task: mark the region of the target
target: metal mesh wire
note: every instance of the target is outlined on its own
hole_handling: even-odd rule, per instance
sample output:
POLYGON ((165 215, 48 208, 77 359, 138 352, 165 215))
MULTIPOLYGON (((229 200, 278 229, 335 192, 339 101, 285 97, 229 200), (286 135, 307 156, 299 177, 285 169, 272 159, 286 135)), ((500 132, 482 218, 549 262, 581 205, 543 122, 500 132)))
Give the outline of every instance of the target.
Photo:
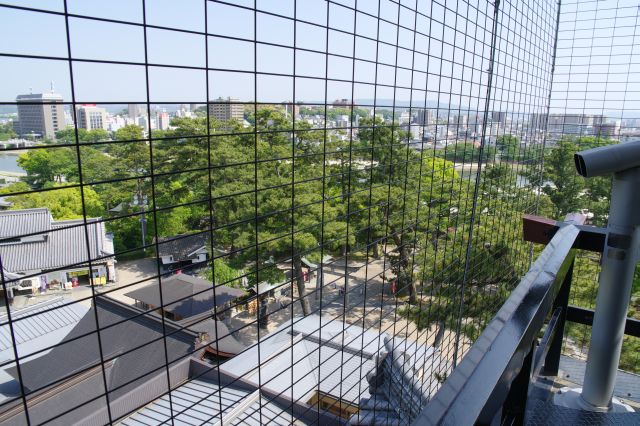
POLYGON ((55 2, 6 2, 1 5, 0 65, 6 72, 2 92, 3 133, 21 140, 3 142, 2 160, 13 161, 2 190, 0 255, 4 298, 1 420, 18 424, 125 423, 324 423, 354 415, 369 400, 374 417, 408 423, 423 402, 412 394, 432 395, 492 317, 531 263, 534 252, 521 238, 521 215, 546 211, 539 196, 545 147, 557 140, 547 132, 552 80, 555 92, 550 106, 568 111, 557 86, 572 72, 563 61, 554 66, 556 35, 560 48, 577 35, 555 30, 571 14, 552 1, 365 1, 290 2, 156 1, 98 3, 66 0, 55 2), (392 377, 417 377, 413 388, 389 388, 401 402, 390 411, 370 386, 371 370, 392 377), (380 367, 382 353, 412 361, 380 367))
MULTIPOLYGON (((640 121, 640 104, 637 96, 640 89, 640 75, 637 69, 640 51, 638 47, 640 38, 638 31, 640 4, 634 1, 591 1, 563 2, 560 11, 556 65, 548 126, 550 147, 556 147, 558 152, 568 153, 597 146, 638 140, 640 121)), ((586 180, 575 175, 562 176, 561 169, 563 162, 559 155, 554 157, 547 178, 556 184, 560 179, 566 182, 556 193, 556 198, 566 198, 565 202, 557 202, 556 214, 561 215, 571 210, 582 210, 595 225, 605 226, 609 205, 610 178, 599 178, 586 180), (565 195, 575 193, 572 198, 565 195)), ((600 255, 578 253, 570 304, 594 309, 595 305, 600 255)), ((585 360, 588 350, 591 327, 570 324, 565 340, 565 353, 585 360)), ((621 362, 621 369, 637 372, 638 350, 638 338, 625 337, 621 362)), ((637 318, 637 296, 633 295, 629 316, 637 318)))

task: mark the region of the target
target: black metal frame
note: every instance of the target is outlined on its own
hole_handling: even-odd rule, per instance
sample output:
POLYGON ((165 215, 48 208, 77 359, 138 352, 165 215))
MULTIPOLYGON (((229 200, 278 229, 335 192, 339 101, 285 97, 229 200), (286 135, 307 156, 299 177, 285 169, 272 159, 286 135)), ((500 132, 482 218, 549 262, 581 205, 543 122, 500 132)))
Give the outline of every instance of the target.
MULTIPOLYGON (((594 311, 595 310, 576 306, 570 305, 567 308, 567 321, 590 326, 593 324, 594 311)), ((629 336, 640 337, 640 320, 627 317, 624 334, 629 336)))
MULTIPOLYGON (((308 154, 322 160, 323 166, 322 175, 309 179, 323 184, 322 198, 310 204, 322 207, 322 216, 313 226, 320 226, 322 230, 319 247, 297 253, 306 254, 319 251, 321 256, 337 241, 356 233, 367 232, 365 268, 373 262, 372 251, 374 245, 385 245, 399 233, 406 232, 408 236, 403 236, 399 246, 408 248, 409 253, 404 261, 411 262, 411 272, 420 267, 427 268, 431 267, 431 260, 421 265, 416 255, 421 243, 428 244, 429 236, 418 236, 416 224, 421 220, 417 213, 428 209, 427 221, 435 228, 435 233, 448 232, 448 220, 437 213, 438 207, 436 202, 432 215, 432 197, 438 186, 445 187, 445 179, 434 179, 430 185, 424 184, 414 193, 407 188, 407 175, 400 179, 404 185, 402 208, 390 213, 381 221, 371 216, 372 207, 358 208, 348 197, 346 213, 333 218, 325 216, 324 205, 339 198, 326 196, 324 192, 325 182, 338 176, 348 176, 349 187, 347 192, 350 198, 360 192, 368 192, 370 205, 372 190, 383 190, 387 187, 386 205, 390 204, 392 184, 398 184, 389 177, 388 182, 375 186, 371 184, 361 190, 351 188, 352 177, 355 173, 349 160, 348 170, 335 175, 325 168, 327 160, 338 153, 327 147, 327 110, 330 106, 329 83, 351 83, 351 103, 349 107, 349 124, 345 130, 370 130, 374 132, 389 129, 392 133, 398 130, 394 125, 359 126, 354 123, 355 107, 370 108, 374 116, 383 110, 391 110, 392 121, 397 119, 398 109, 408 109, 409 113, 413 111, 431 109, 435 114, 435 119, 451 114, 484 116, 479 154, 461 162, 465 168, 469 164, 477 165, 476 180, 472 191, 465 192, 462 188, 451 188, 449 195, 452 201, 458 203, 460 212, 472 211, 470 217, 462 214, 456 216, 452 242, 444 241, 438 249, 446 254, 457 253, 464 258, 464 277, 447 279, 449 287, 443 290, 443 283, 431 290, 447 297, 447 302, 455 305, 460 315, 456 320, 456 331, 443 344, 440 348, 455 348, 453 358, 447 355, 445 361, 453 365, 464 355, 461 346, 461 329, 469 324, 467 318, 462 318, 463 308, 480 302, 471 298, 465 298, 465 286, 474 281, 480 260, 472 254, 470 248, 478 239, 480 222, 497 230, 489 239, 488 245, 501 238, 518 241, 520 237, 503 227, 500 218, 482 218, 479 207, 486 203, 500 214, 504 214, 504 208, 491 203, 490 197, 480 192, 479 180, 484 170, 482 154, 487 147, 487 140, 518 131, 518 124, 512 123, 504 126, 503 130, 492 130, 485 126, 491 112, 508 111, 512 119, 522 120, 528 115, 548 112, 552 72, 550 40, 556 36, 555 18, 555 2, 536 0, 533 5, 511 0, 485 2, 436 0, 428 4, 419 2, 377 1, 377 12, 361 6, 367 2, 355 3, 351 7, 338 0, 327 0, 326 5, 326 23, 306 21, 297 15, 295 3, 292 16, 269 11, 256 1, 247 7, 223 0, 203 0, 202 4, 205 18, 211 9, 220 6, 242 11, 253 16, 253 35, 239 36, 220 33, 216 28, 209 28, 208 19, 204 19, 204 30, 196 28, 176 28, 153 24, 148 20, 146 2, 142 1, 142 15, 136 23, 134 18, 117 19, 74 12, 73 7, 67 9, 67 1, 63 1, 64 9, 56 10, 7 4, 0 4, 0 11, 16 11, 64 19, 66 38, 66 54, 59 56, 34 55, 29 52, 0 52, 0 58, 11 59, 33 59, 69 65, 70 87, 74 91, 73 74, 76 63, 143 67, 146 85, 144 96, 108 101, 77 98, 73 92, 71 98, 60 103, 75 112, 74 106, 85 102, 94 101, 100 105, 135 103, 146 109, 146 117, 151 118, 151 105, 161 105, 177 103, 191 103, 184 99, 171 99, 171 102, 155 100, 150 89, 149 72, 150 68, 199 71, 206 75, 206 101, 203 97, 197 104, 206 103, 207 107, 212 104, 209 76, 210 72, 231 72, 253 77, 253 96, 235 103, 252 107, 255 116, 261 106, 275 104, 258 96, 259 77, 286 77, 294 81, 314 80, 325 83, 324 96, 311 101, 303 96, 296 97, 296 84, 292 86, 293 103, 300 101, 303 106, 324 106, 324 124, 318 130, 323 132, 322 153, 308 154), (69 20, 84 20, 96 23, 131 26, 141 30, 143 34, 144 54, 138 61, 124 61, 111 58, 95 59, 80 57, 72 49, 73 42, 69 29, 69 20), (205 66, 186 66, 152 61, 148 55, 147 30, 169 31, 178 34, 202 37, 205 43, 205 66), (240 41, 253 45, 253 69, 224 68, 209 56, 208 42, 215 39, 240 41), (293 68, 287 72, 270 72, 260 69, 257 58, 259 49, 266 46, 293 51, 293 68), (258 34, 259 16, 284 20, 293 26, 293 42, 281 44, 266 40, 258 34), (307 75, 296 70, 297 52, 325 55, 325 75, 307 75), (312 49, 300 45, 296 39, 297 23, 325 32, 325 47, 312 49), (352 61, 354 65, 350 78, 334 78, 328 72, 331 57, 352 61), (353 51, 346 54, 333 51, 329 48, 330 35, 337 35, 354 39, 353 51), (353 14, 354 20, 352 30, 342 30, 331 15, 332 9, 353 14), (375 60, 357 54, 356 39, 376 43, 375 60), (337 237, 324 237, 324 226, 338 220, 346 221, 346 231, 337 237), (375 66, 374 82, 356 76, 355 61, 375 66), (374 92, 373 102, 356 103, 355 84, 372 88, 374 92), (377 28, 375 36, 357 30, 361 18, 376 21, 377 28), (393 83, 378 78, 378 69, 383 66, 395 69, 393 83), (368 212, 367 227, 361 229, 352 218, 368 212), (393 89, 393 99, 386 99, 378 93, 377 89, 393 89), (403 105, 402 96, 395 97, 401 91, 411 91, 409 105, 403 105), (399 78, 398 72, 411 72, 411 81, 408 85, 399 78), (395 59, 384 59, 383 49, 396 49, 395 59), (411 66, 399 62, 400 53, 412 56, 411 66), (371 229, 375 226, 384 228, 384 237, 371 235, 371 229), (401 43, 400 36, 408 32, 413 36, 413 43, 401 43), (400 230, 390 229, 390 220, 401 218, 400 230), (380 26, 386 26, 392 40, 381 36, 380 26), (407 204, 408 196, 417 196, 416 207, 407 204), (512 23, 516 20, 527 23, 520 29, 514 29, 512 23), (417 62, 417 54, 428 60, 426 67, 417 62), (457 244, 455 238, 462 235, 468 238, 466 243, 457 244), (413 82, 414 76, 423 76, 425 84, 413 82), (437 106, 432 105, 433 98, 427 95, 437 94, 437 106), (455 107, 457 100, 467 97, 466 106, 462 101, 455 107), (407 20, 401 19, 408 14, 414 18, 407 20), (498 96, 498 92, 510 94, 504 97, 498 96), (532 44, 524 45, 525 39, 532 44), (483 81, 489 76, 488 84, 483 81), (390 6, 394 13, 388 13, 390 6), (444 52, 453 51, 450 56, 444 52), (435 80, 437 88, 432 85, 435 80)), ((286 134, 295 135, 299 132, 295 119, 290 122, 286 129, 260 129, 256 124, 251 130, 226 133, 212 130, 209 125, 210 115, 207 108, 207 130, 198 135, 175 136, 167 137, 154 135, 148 123, 149 137, 119 141, 84 142, 79 140, 77 125, 73 139, 45 147, 27 147, 28 151, 71 148, 77 153, 77 164, 81 178, 79 182, 70 182, 64 188, 81 190, 102 185, 131 182, 138 180, 149 180, 151 184, 150 191, 151 207, 147 210, 102 219, 101 223, 107 225, 121 220, 147 215, 154 217, 164 214, 175 208, 201 205, 208 209, 210 224, 201 226, 193 235, 205 234, 210 236, 210 246, 213 253, 213 234, 218 230, 253 222, 255 240, 225 255, 215 256, 215 259, 223 259, 244 250, 254 249, 256 253, 256 265, 250 272, 257 274, 263 270, 259 264, 259 251, 265 252, 267 244, 275 240, 291 240, 292 255, 294 234, 308 231, 305 227, 295 224, 294 213, 311 205, 295 205, 295 191, 291 192, 291 208, 282 207, 276 211, 258 212, 258 194, 271 190, 306 183, 297 176, 295 165, 306 157, 293 149, 290 156, 275 158, 257 158, 257 143, 260 137, 269 134, 286 134), (200 173, 207 178, 210 187, 213 177, 222 169, 253 166, 254 183, 244 191, 215 196, 210 192, 202 198, 172 203, 166 206, 155 205, 157 194, 162 187, 157 180, 188 173, 200 173), (148 144, 149 170, 137 172, 132 176, 118 177, 108 176, 101 180, 82 179, 82 160, 79 154, 81 149, 92 146, 125 145, 148 144), (188 165, 179 170, 162 170, 160 164, 157 146, 164 141, 179 138, 189 140, 206 139, 207 164, 199 167, 188 165), (244 136, 254 138, 256 150, 252 160, 222 165, 212 162, 212 142, 231 136, 244 136), (212 213, 216 202, 231 197, 252 196, 256 213, 247 218, 237 222, 213 224, 212 213), (266 187, 258 182, 258 167, 276 161, 291 162, 293 173, 291 180, 271 187, 266 187), (274 215, 291 213, 291 227, 269 241, 261 241, 258 237, 258 223, 274 215)), ((349 275, 324 283, 325 287, 343 279, 346 291, 340 296, 322 298, 323 286, 305 296, 312 297, 319 292, 320 298, 319 307, 311 312, 329 316, 327 306, 336 301, 341 301, 346 307, 348 298, 360 289, 366 296, 369 284, 391 269, 391 263, 385 259, 382 272, 372 272, 367 270, 364 284, 358 286, 348 283, 349 275)), ((389 297, 382 293, 379 302, 372 303, 363 298, 361 315, 357 315, 356 322, 366 329, 373 327, 366 323, 367 315, 380 311, 378 324, 374 324, 380 331, 395 335, 406 333, 408 328, 396 324, 396 311, 399 305, 396 299, 393 313, 383 313, 383 304, 389 302, 389 297), (383 326, 383 320, 394 319, 392 326, 383 326)), ((349 141, 349 158, 371 151, 372 164, 367 171, 372 175, 375 170, 385 170, 394 162, 407 165, 411 160, 407 158, 393 159, 388 163, 373 164, 373 148, 354 147, 352 134, 349 141)), ((526 162, 538 164, 543 155, 529 147, 519 146, 519 154, 531 155, 531 159, 521 161, 509 174, 509 180, 515 183, 517 174, 526 162)), ((533 193, 522 193, 508 204, 528 212, 537 211, 537 201, 533 193)), ((446 307, 439 302, 428 305, 421 300, 419 307, 427 311, 430 319, 438 319, 446 307)), ((154 242, 119 251, 118 255, 128 254, 138 250, 154 249, 157 253, 159 245, 157 227, 153 233, 156 238, 154 242)), ((500 305, 496 302, 479 318, 471 320, 478 329, 485 325, 500 305)), ((155 279, 160 280, 168 275, 157 266, 153 275, 122 286, 118 290, 155 279)), ((399 141, 395 146, 419 148, 436 152, 435 145, 432 149, 425 147, 424 141, 415 142, 408 139, 399 141)), ((162 337, 157 340, 163 340, 186 327, 165 326, 165 319, 161 318, 163 329, 162 337)), ((465 143, 460 149, 457 142, 445 148, 445 152, 465 150, 471 141, 469 136, 456 138, 465 143)), ((351 326, 345 319, 347 308, 337 315, 331 317, 330 321, 342 322, 342 331, 348 331, 351 326)), ((292 393, 295 382, 292 374, 291 387, 278 396, 287 397, 291 391, 291 403, 285 410, 293 409, 294 403, 301 402, 292 393)), ((164 348, 166 363, 154 372, 167 374, 167 384, 170 389, 169 370, 172 366, 168 361, 165 342, 164 348)), ((521 255, 517 262, 518 275, 526 270, 530 262, 528 255, 521 255)), ((16 196, 55 190, 58 188, 39 188, 5 194, 16 196)), ((27 403, 35 391, 22 389, 21 396, 28 422, 27 403)), ((110 290, 99 294, 94 291, 84 301, 98 302, 114 290, 110 290)), ((293 307, 301 298, 296 296, 280 310, 291 310, 292 327, 294 323, 293 307)), ((459 124, 438 123, 436 128, 457 131, 459 124)), ((498 185, 497 180, 483 178, 491 191, 495 191, 498 185)), ((103 331, 118 324, 99 324, 96 316, 96 330, 103 331)), ((100 347, 100 366, 113 360, 112 356, 104 356, 100 347)), ((418 337, 427 339, 436 334, 427 329, 420 332, 418 337)), ((254 321, 241 327, 237 331, 256 325, 262 318, 259 313, 254 321)), ((11 99, 0 99, 0 106, 11 106, 17 104, 11 99)), ((349 252, 333 262, 339 264, 353 257, 349 252)), ((258 343, 270 339, 257 328, 258 343)), ((480 296, 493 296, 494 289, 488 288, 481 291, 480 296)), ((260 388, 268 387, 269 381, 259 377, 258 384, 260 388)), ((420 161, 420 177, 430 174, 428 167, 423 168, 420 161)), ((290 262, 291 255, 284 254, 275 261, 290 262)), ((340 353, 341 364, 350 360, 353 356, 340 353)), ((146 311, 142 311, 126 321, 152 314, 146 311)), ((318 348, 318 370, 330 368, 320 361, 318 348)), ((295 278, 292 273, 292 278, 279 287, 291 286, 295 278)), ((89 269, 92 262, 100 261, 101 256, 89 258, 89 269)), ((213 392, 208 398, 222 398, 220 392, 213 392)), ((87 226, 87 216, 84 210, 83 223, 74 226, 87 226)), ((513 276, 508 284, 509 289, 518 282, 513 276)), ((117 417, 108 411, 109 421, 118 421, 117 417)), ((209 262, 201 262, 193 267, 208 267, 209 262)), ((427 297, 428 289, 422 288, 419 295, 427 297)), ((69 376, 47 386, 57 386, 69 376)), ((361 379, 368 373, 361 368, 359 374, 361 379)), ((0 411, 14 402, 9 401, 1 406, 0 411)), ((355 337, 353 341, 364 340, 364 335, 355 337)), ((16 352, 15 357, 19 368, 21 360, 16 352)), ((318 406, 317 423, 322 422, 318 406)), ((14 326, 10 316, 7 321, 10 327, 14 326)), ((449 270, 443 268, 442 275, 449 274, 449 270)), ((190 358, 195 349, 183 357, 190 358)), ((216 292, 215 287, 211 290, 215 300, 216 292)), ((366 389, 357 389, 361 396, 366 389)), ((292 359, 292 365, 302 361, 292 359)), ((343 376, 342 365, 337 370, 343 376)), ((10 152, 14 149, 5 149, 0 152, 10 152)), ((173 404, 169 401, 170 408, 175 411, 173 404)), ((259 404, 258 411, 262 411, 262 404, 259 404)), ((6 282, 3 278, 2 283, 6 289, 6 282)), ((256 368, 260 376, 260 365, 256 368)), ((429 386, 434 379, 424 385, 429 386)), ((216 309, 214 313, 224 312, 216 309)), ((228 336, 217 336, 221 339, 228 336)), ((230 282, 217 283, 223 285, 230 282)), ((102 372, 104 378, 104 366, 102 372)))
MULTIPOLYGON (((527 389, 530 381, 535 340, 549 312, 556 303, 562 287, 568 286, 575 255, 574 243, 580 232, 576 226, 568 225, 558 230, 550 243, 540 255, 530 270, 460 363, 416 420, 414 424, 491 424, 497 415, 507 415, 519 422, 523 420, 527 389)), ((549 355, 544 362, 550 364, 554 361, 549 355)))
MULTIPOLYGON (((583 249, 601 252, 604 246, 599 243, 604 234, 603 229, 583 225, 584 217, 568 217, 569 223, 556 222, 529 216, 524 218, 525 239, 548 244, 530 270, 480 337, 468 352, 464 359, 417 418, 414 424, 493 424, 497 418, 501 418, 500 424, 523 424, 530 383, 539 376, 555 377, 558 373, 565 326, 568 321, 592 326, 594 310, 569 305, 569 300, 576 250, 583 249), (543 329, 546 317, 549 317, 543 336, 538 340, 539 331, 543 329)), ((640 321, 627 317, 626 335, 640 337, 640 321)))

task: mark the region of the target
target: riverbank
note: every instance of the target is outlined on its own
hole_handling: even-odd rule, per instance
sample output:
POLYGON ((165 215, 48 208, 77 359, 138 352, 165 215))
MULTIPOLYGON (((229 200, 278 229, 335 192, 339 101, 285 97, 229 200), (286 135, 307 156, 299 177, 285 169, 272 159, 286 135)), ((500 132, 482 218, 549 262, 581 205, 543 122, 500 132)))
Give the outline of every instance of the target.
POLYGON ((23 177, 27 176, 27 173, 25 172, 15 172, 0 170, 0 177, 23 177))
POLYGON ((26 176, 26 172, 18 165, 18 157, 23 153, 27 152, 27 150, 17 150, 13 151, 0 151, 0 176, 15 177, 21 177, 26 176))

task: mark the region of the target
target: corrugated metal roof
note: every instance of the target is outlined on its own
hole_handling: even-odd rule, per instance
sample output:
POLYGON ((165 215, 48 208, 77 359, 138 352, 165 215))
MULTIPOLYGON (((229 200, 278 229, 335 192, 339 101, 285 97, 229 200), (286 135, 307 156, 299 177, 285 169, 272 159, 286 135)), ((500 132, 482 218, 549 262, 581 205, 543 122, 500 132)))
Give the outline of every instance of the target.
POLYGON ((228 361, 220 367, 221 371, 233 377, 243 376, 248 380, 285 395, 293 395, 305 403, 319 390, 329 395, 357 404, 360 399, 369 395, 366 373, 375 367, 375 356, 380 349, 384 350, 384 339, 377 333, 366 331, 359 326, 348 325, 343 334, 343 323, 312 315, 302 318, 294 318, 293 334, 302 338, 297 339, 291 333, 291 323, 285 323, 276 331, 265 337, 260 343, 260 362, 258 362, 258 346, 256 345, 228 361), (321 334, 316 330, 322 320, 321 334), (260 363, 260 382, 257 368, 260 363))
MULTIPOLYGON (((203 380, 192 380, 171 391, 171 406, 169 402, 169 396, 165 395, 149 404, 121 422, 124 426, 156 425, 165 422, 171 422, 170 417, 174 415, 173 424, 178 425, 191 425, 214 424, 220 421, 220 411, 225 416, 234 408, 245 401, 251 395, 251 391, 232 387, 223 387, 221 392, 219 385, 203 380)), ((235 425, 261 425, 266 424, 287 425, 296 424, 301 425, 305 423, 296 418, 292 418, 286 407, 281 407, 275 403, 263 397, 251 404, 228 424, 235 425)))
MULTIPOLYGON (((60 342, 83 317, 89 308, 73 301, 62 297, 58 297, 12 312, 12 325, 19 356, 24 357, 56 344, 60 342)), ((14 358, 10 327, 7 315, 1 315, 0 320, 3 323, 0 327, 0 360, 4 361, 14 358)))
MULTIPOLYGON (((52 269, 85 263, 90 259, 113 254, 113 244, 105 233, 104 223, 98 218, 87 219, 87 227, 89 239, 89 251, 86 243, 84 221, 81 219, 52 222, 49 214, 49 231, 45 240, 12 244, 0 245, 0 256, 2 260, 3 267, 10 272, 26 272, 52 269)), ((48 215, 48 209, 29 209, 15 212, 24 212, 24 218, 32 218, 40 222, 45 215, 39 214, 34 216, 30 210, 42 210, 48 215)), ((21 233, 34 229, 36 226, 26 225, 19 221, 15 221, 21 233)), ((20 235, 12 231, 13 236, 20 235)), ((4 225, 0 225, 0 229, 4 229, 4 225)), ((45 226, 40 223, 38 227, 45 226)))
POLYGON ((16 237, 33 233, 47 231, 51 228, 52 216, 47 208, 32 208, 34 209, 12 210, 0 211, 0 238, 9 238, 16 237))
POLYGON ((369 396, 369 389, 365 374, 375 367, 375 363, 373 359, 361 357, 357 355, 315 344, 318 349, 309 357, 315 368, 319 367, 318 371, 321 379, 319 383, 320 390, 326 394, 331 395, 340 396, 344 400, 353 404, 357 405, 360 399, 369 396), (321 366, 318 361, 322 361, 321 366))

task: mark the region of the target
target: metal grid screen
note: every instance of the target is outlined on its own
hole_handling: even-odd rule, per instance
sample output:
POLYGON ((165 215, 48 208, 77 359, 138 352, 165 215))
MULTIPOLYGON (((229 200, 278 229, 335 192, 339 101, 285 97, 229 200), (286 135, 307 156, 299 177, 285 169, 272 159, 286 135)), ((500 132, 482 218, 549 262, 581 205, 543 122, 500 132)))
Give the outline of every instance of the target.
POLYGON ((529 266, 534 252, 521 238, 521 215, 539 212, 541 181, 559 9, 555 1, 237 1, 95 1, 5 2, 0 5, 1 133, 0 255, 4 304, 1 325, 0 423, 13 424, 71 424, 75 423, 174 424, 323 424, 372 417, 383 423, 409 423, 448 375, 529 266))
MULTIPOLYGON (((555 217, 561 217, 569 211, 583 211, 594 225, 605 226, 609 207, 610 178, 583 179, 575 175, 567 165, 576 151, 610 144, 637 141, 640 137, 640 104, 638 97, 640 90, 640 74, 637 67, 640 62, 640 34, 638 30, 640 5, 637 1, 563 1, 560 11, 556 65, 548 126, 549 138, 548 147, 552 149, 547 157, 545 183, 552 184, 547 191, 552 202, 548 211, 555 217)), ((577 260, 570 304, 593 309, 595 306, 600 256, 587 253, 579 253, 577 260)), ((591 327, 573 324, 568 328, 564 350, 566 354, 584 360, 588 351, 591 327)), ((620 368, 638 374, 639 338, 625 336, 620 368)), ((637 288, 635 284, 628 316, 639 318, 637 288)))

